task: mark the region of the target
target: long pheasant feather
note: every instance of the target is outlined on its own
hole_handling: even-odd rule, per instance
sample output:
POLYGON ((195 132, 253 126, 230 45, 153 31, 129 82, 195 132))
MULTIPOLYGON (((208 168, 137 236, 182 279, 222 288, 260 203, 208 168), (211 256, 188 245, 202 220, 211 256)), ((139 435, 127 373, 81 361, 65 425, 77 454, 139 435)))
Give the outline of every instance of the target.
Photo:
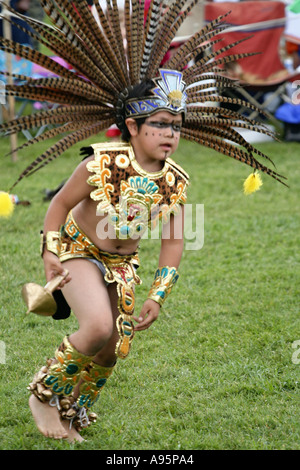
POLYGON ((247 164, 257 170, 260 170, 266 173, 287 187, 287 184, 281 180, 286 178, 265 166, 261 164, 255 159, 250 157, 248 153, 228 144, 224 144, 224 140, 222 139, 220 140, 213 137, 203 135, 202 137, 194 135, 194 133, 186 129, 184 129, 182 133, 184 138, 187 140, 192 140, 197 142, 218 152, 235 159, 247 164))
POLYGON ((104 13, 101 7, 100 3, 96 2, 95 5, 96 9, 103 32, 103 39, 101 43, 101 46, 106 55, 107 59, 112 61, 113 64, 117 60, 122 69, 122 73, 125 77, 125 81, 128 86, 130 82, 128 74, 128 70, 127 63, 123 47, 118 47, 118 41, 115 36, 119 37, 119 33, 114 34, 104 13), (112 58, 115 56, 115 59, 112 58))
POLYGON ((130 46, 128 43, 128 47, 130 47, 131 69, 132 84, 135 84, 139 82, 140 74, 139 62, 138 53, 138 45, 139 39, 138 34, 139 30, 138 25, 139 14, 138 5, 139 0, 132 0, 132 9, 130 17, 130 28, 131 32, 130 37, 130 46))
MULTIPOLYGON (((112 71, 108 65, 101 56, 97 47, 98 46, 94 36, 93 35, 81 17, 76 11, 72 3, 66 0, 62 0, 59 2, 59 6, 62 13, 67 17, 69 22, 73 29, 77 31, 81 38, 81 43, 86 55, 99 69, 102 75, 102 81, 106 79, 109 84, 109 78, 111 81, 111 89, 115 84, 116 78, 112 71)), ((81 6, 74 2, 79 9, 81 6)))
POLYGON ((76 0, 74 3, 81 17, 86 21, 80 20, 80 24, 83 28, 84 32, 89 39, 93 46, 93 56, 95 61, 99 62, 99 66, 112 82, 116 84, 117 87, 124 86, 123 82, 119 79, 119 75, 115 73, 115 67, 118 66, 115 60, 113 64, 109 61, 102 55, 101 42, 101 35, 99 38, 99 28, 86 2, 76 0))
POLYGON ((139 0, 138 5, 139 10, 138 11, 138 50, 137 54, 138 66, 138 70, 140 70, 142 61, 142 55, 144 44, 144 26, 145 6, 145 0, 139 0))
POLYGON ((112 0, 112 23, 114 26, 114 34, 116 45, 116 56, 118 59, 118 64, 121 69, 121 73, 123 80, 125 88, 129 83, 128 78, 127 63, 125 55, 123 34, 122 32, 124 28, 124 18, 120 17, 117 0, 112 0))
POLYGON ((48 77, 29 80, 27 83, 33 87, 39 86, 70 91, 87 98, 103 102, 109 101, 113 99, 113 95, 88 82, 82 80, 78 80, 76 76, 72 79, 73 80, 69 79, 52 77, 46 78, 48 77))
MULTIPOLYGON (((157 39, 156 50, 154 45, 155 52, 152 57, 154 58, 149 62, 147 73, 147 77, 151 77, 151 70, 158 68, 164 57, 169 48, 167 44, 170 44, 172 40, 175 36, 180 27, 192 9, 198 2, 198 0, 193 0, 189 6, 176 17, 176 20, 167 33, 163 32, 160 37, 157 33, 157 39)), ((160 29, 164 29, 163 27, 160 29)))
POLYGON ((220 136, 224 139, 228 139, 231 140, 237 144, 243 146, 250 152, 256 153, 258 155, 268 160, 275 168, 274 162, 266 155, 262 152, 256 149, 249 143, 245 140, 243 136, 239 133, 237 129, 245 129, 266 134, 273 138, 273 134, 270 132, 267 134, 263 132, 261 128, 257 126, 253 126, 246 123, 242 123, 237 121, 232 121, 224 119, 212 118, 203 118, 200 123, 189 123, 184 128, 194 132, 195 135, 205 132, 210 133, 215 136, 220 136))
POLYGON ((99 124, 95 123, 87 128, 83 130, 77 131, 65 137, 49 148, 45 153, 41 155, 24 170, 15 182, 10 189, 10 192, 24 177, 29 176, 40 169, 45 166, 51 161, 55 159, 75 144, 86 139, 91 136, 97 134, 107 126, 109 126, 112 122, 112 120, 106 120, 108 121, 103 121, 99 124))
POLYGON ((34 50, 27 46, 16 43, 11 40, 0 37, 0 49, 6 52, 8 52, 21 57, 43 67, 56 74, 60 76, 72 78, 73 73, 66 68, 57 63, 57 62, 44 54, 34 50))
POLYGON ((143 80, 147 74, 149 58, 150 58, 152 49, 155 39, 160 19, 162 2, 161 0, 152 0, 150 8, 148 15, 146 26, 146 32, 144 48, 142 60, 141 64, 140 75, 139 79, 143 80))
POLYGON ((225 14, 226 15, 221 15, 217 18, 209 23, 203 28, 198 32, 194 33, 178 50, 170 60, 168 63, 168 68, 176 68, 183 58, 193 50, 202 43, 207 39, 205 38, 210 38, 227 28, 223 26, 224 20, 229 13, 225 14))
POLYGON ((24 116, 14 119, 9 122, 0 125, 0 133, 5 133, 5 135, 9 135, 18 131, 47 124, 52 124, 68 122, 81 116, 85 114, 94 115, 95 119, 101 119, 102 114, 114 114, 109 108, 105 108, 101 106, 91 105, 80 105, 78 106, 64 106, 49 110, 40 112, 29 116, 24 116))

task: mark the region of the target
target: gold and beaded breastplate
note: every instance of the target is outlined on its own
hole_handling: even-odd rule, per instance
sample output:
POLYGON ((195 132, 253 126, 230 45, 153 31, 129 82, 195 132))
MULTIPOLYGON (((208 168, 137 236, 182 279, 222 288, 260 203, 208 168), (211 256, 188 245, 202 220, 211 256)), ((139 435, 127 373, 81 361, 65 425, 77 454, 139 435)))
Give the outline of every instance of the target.
POLYGON ((186 203, 186 192, 189 182, 189 178, 182 168, 170 159, 166 160, 162 170, 155 173, 147 173, 136 161, 132 146, 126 143, 101 143, 92 145, 95 158, 87 163, 87 170, 93 174, 88 179, 88 184, 97 187, 89 195, 97 203, 97 214, 101 215, 108 214, 109 222, 115 229, 117 238, 122 239, 141 237, 147 228, 154 229, 160 219, 164 224, 169 220, 170 214, 178 214, 180 204, 186 203))

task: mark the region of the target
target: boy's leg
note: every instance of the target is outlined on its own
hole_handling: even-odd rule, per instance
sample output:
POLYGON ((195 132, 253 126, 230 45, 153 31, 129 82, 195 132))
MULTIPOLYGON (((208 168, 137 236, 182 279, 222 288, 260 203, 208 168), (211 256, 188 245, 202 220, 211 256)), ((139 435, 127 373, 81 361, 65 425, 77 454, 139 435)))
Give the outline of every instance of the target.
POLYGON ((115 323, 112 312, 109 293, 102 274, 96 265, 85 259, 73 259, 68 261, 64 262, 64 266, 69 270, 72 280, 61 289, 67 301, 79 324, 79 329, 70 336, 70 340, 75 348, 83 354, 90 356, 94 356, 98 351, 102 349, 109 340, 113 332, 115 323))
MULTIPOLYGON (((63 290, 65 296, 79 323, 79 330, 69 338, 70 348, 74 348, 74 355, 78 354, 82 356, 82 370, 78 370, 78 374, 74 378, 79 382, 81 372, 87 364, 83 362, 86 356, 86 362, 90 362, 92 356, 108 342, 112 334, 113 328, 113 322, 109 296, 101 274, 99 270, 94 264, 82 259, 74 259, 64 263, 71 275, 72 281, 65 286, 63 290)), ((38 398, 33 395, 30 399, 30 407, 38 428, 42 433, 48 437, 61 438, 66 437, 66 430, 61 426, 58 408, 49 406, 49 402, 43 403, 38 403, 38 398)), ((47 386, 55 388, 54 392, 60 392, 60 382, 55 379, 61 373, 54 370, 58 364, 53 364, 51 372, 43 382, 47 386)), ((68 367, 68 358, 70 355, 66 350, 66 355, 59 358, 59 362, 64 362, 65 371, 68 367)))
MULTIPOLYGON (((90 363, 81 374, 81 381, 75 393, 77 404, 86 408, 89 413, 90 409, 99 398, 100 393, 114 369, 117 360, 116 351, 116 345, 119 340, 119 333, 117 328, 116 321, 119 315, 118 304, 118 296, 116 282, 108 285, 107 290, 109 295, 113 319, 113 332, 109 340, 103 347, 94 357, 90 363)), ((93 417, 95 421, 97 417, 94 412, 89 415, 90 421, 93 417)), ((80 430, 80 421, 76 427, 80 430)))
POLYGON ((118 295, 116 283, 112 283, 107 286, 108 295, 109 295, 113 321, 113 331, 111 336, 109 340, 106 344, 102 349, 98 351, 93 360, 95 363, 105 367, 110 367, 114 366, 117 360, 116 349, 116 345, 120 338, 116 323, 116 321, 120 313, 118 309, 118 295))

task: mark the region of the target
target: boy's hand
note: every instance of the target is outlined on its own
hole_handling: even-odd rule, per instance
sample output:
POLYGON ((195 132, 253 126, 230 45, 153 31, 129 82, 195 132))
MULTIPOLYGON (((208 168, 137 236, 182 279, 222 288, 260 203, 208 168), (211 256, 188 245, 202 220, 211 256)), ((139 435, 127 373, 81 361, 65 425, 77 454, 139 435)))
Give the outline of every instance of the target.
MULTIPOLYGON (((46 280, 48 282, 58 275, 63 275, 65 274, 65 270, 62 264, 59 259, 54 253, 47 251, 45 251, 43 255, 44 265, 46 280)), ((71 280, 71 276, 69 274, 61 283, 59 286, 59 289, 63 287, 64 287, 65 284, 71 280)))
POLYGON ((141 331, 146 329, 150 327, 152 324, 158 317, 160 309, 160 305, 158 303, 151 299, 147 299, 144 303, 140 313, 139 317, 137 317, 133 316, 133 319, 139 323, 135 327, 135 331, 141 331))

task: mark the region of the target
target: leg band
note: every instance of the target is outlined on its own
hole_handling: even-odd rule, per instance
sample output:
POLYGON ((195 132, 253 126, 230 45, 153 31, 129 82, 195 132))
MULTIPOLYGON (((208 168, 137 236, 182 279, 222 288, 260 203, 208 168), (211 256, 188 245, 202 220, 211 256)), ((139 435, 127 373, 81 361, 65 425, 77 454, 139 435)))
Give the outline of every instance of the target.
POLYGON ((44 380, 44 384, 57 395, 70 396, 80 379, 81 371, 91 362, 92 358, 91 356, 87 356, 80 353, 73 347, 66 336, 55 354, 57 362, 56 362, 50 366, 48 375, 44 380))
POLYGON ((73 425, 79 431, 91 423, 96 421, 97 417, 96 413, 87 413, 98 398, 100 392, 113 370, 113 367, 108 368, 99 366, 92 361, 92 356, 86 356, 78 352, 65 337, 62 343, 55 353, 56 361, 49 359, 46 364, 34 377, 33 381, 29 385, 28 389, 33 394, 42 402, 49 402, 49 406, 56 406, 62 418, 70 421, 70 426, 73 425), (76 399, 73 392, 76 385, 79 387, 79 397, 76 399))
POLYGON ((100 391, 101 391, 110 375, 112 374, 114 367, 103 367, 93 362, 92 362, 82 371, 81 376, 82 382, 79 388, 79 396, 77 400, 78 407, 85 407, 90 409, 98 399, 100 391))

